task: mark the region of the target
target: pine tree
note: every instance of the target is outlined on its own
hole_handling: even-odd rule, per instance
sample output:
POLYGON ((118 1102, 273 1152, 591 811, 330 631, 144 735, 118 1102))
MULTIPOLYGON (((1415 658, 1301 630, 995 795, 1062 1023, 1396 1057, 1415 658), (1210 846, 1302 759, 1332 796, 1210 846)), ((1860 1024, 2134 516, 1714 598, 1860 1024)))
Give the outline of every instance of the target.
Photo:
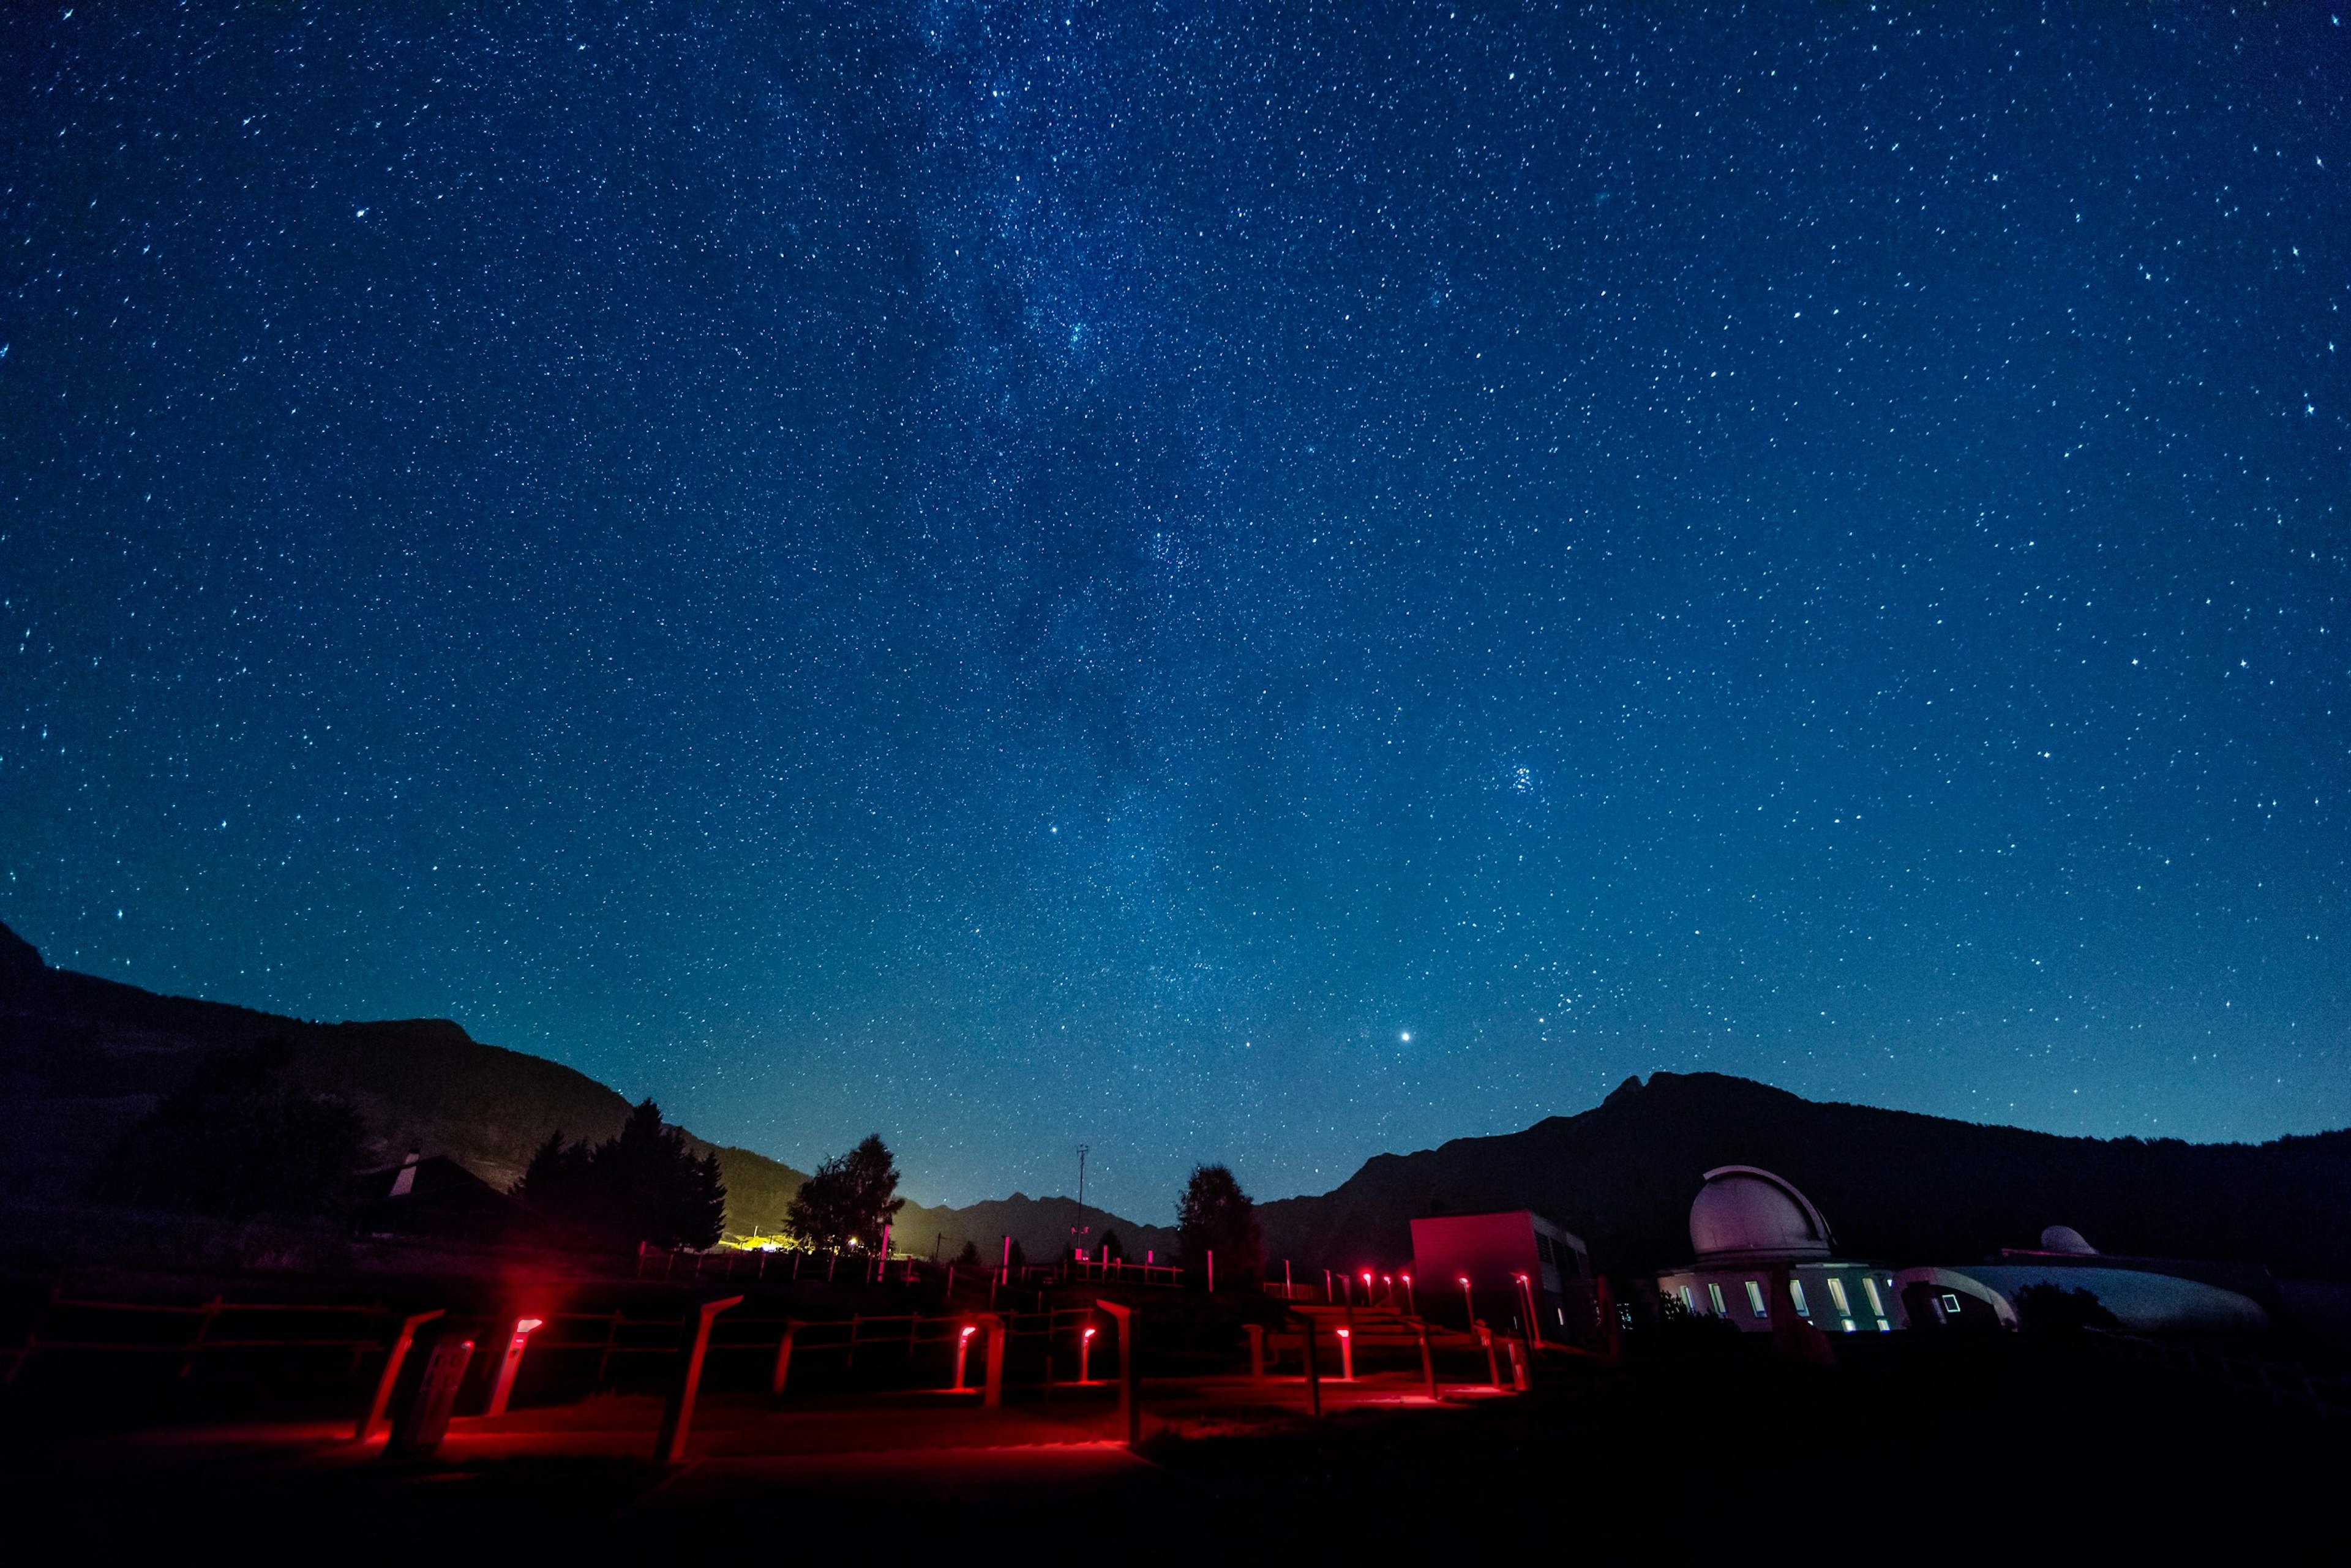
POLYGON ((1205 1273, 1207 1253, 1215 1253, 1217 1276, 1226 1285, 1255 1289, 1262 1273, 1262 1240, 1252 1201, 1227 1166, 1204 1165, 1194 1168, 1179 1205, 1178 1225, 1186 1268, 1205 1273))
POLYGON ((683 1130, 664 1124, 657 1104, 649 1099, 633 1108, 618 1136, 600 1145, 565 1145, 559 1132, 538 1149, 514 1192, 551 1225, 590 1245, 632 1247, 640 1243, 701 1248, 712 1247, 723 1233, 726 1193, 715 1152, 696 1156, 687 1145, 683 1130))

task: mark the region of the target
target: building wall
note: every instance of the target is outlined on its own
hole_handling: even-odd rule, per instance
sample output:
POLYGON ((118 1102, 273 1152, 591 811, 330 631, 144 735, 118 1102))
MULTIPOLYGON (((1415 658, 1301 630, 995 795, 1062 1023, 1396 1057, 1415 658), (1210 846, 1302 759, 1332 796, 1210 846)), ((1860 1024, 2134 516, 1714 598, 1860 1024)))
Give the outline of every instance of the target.
MULTIPOLYGON (((1856 1263, 1830 1262, 1789 1265, 1791 1308, 1828 1333, 1888 1332, 1908 1326, 1892 1272, 1856 1263)), ((1775 1271, 1774 1267, 1708 1268, 1693 1267, 1664 1272, 1657 1278, 1660 1299, 1680 1302, 1696 1314, 1723 1316, 1745 1332, 1768 1333, 1771 1327, 1770 1306, 1775 1271)))
POLYGON ((1579 1343, 1592 1332, 1593 1312, 1588 1254, 1579 1238, 1529 1210, 1427 1218, 1412 1221, 1416 1292, 1425 1314, 1442 1322, 1462 1316, 1459 1279, 1468 1277, 1477 1316, 1493 1326, 1507 1327, 1524 1316, 1516 1280, 1523 1274, 1536 1295, 1536 1337, 1579 1343))

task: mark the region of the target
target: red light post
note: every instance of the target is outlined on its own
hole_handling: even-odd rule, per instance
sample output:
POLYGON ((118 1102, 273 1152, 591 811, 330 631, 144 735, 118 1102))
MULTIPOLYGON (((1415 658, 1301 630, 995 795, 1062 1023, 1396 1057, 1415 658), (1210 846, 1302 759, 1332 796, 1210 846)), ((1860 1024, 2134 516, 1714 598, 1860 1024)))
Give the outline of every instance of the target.
POLYGON ((1082 1331, 1081 1342, 1081 1375, 1079 1382, 1082 1385, 1090 1383, 1090 1359, 1091 1346, 1098 1332, 1096 1328, 1089 1326, 1082 1331))
POLYGON ((1343 1325, 1336 1330, 1342 1354, 1342 1382, 1353 1382, 1352 1329, 1343 1325))
POLYGON ((1465 1274, 1458 1277, 1464 1298, 1467 1326, 1471 1330, 1475 1329, 1477 1323, 1469 1278, 1465 1274))
POLYGON ((1406 1272, 1398 1276, 1404 1286, 1407 1302, 1407 1315, 1417 1317, 1416 1306, 1414 1295, 1412 1274, 1406 1272))
POLYGON ((956 1343, 955 1364, 954 1392, 966 1392, 966 1370, 968 1348, 972 1338, 977 1332, 977 1325, 967 1324, 961 1328, 956 1343))
POLYGON ((533 1331, 543 1325, 543 1320, 536 1317, 526 1317, 516 1320, 498 1371, 485 1415, 495 1416, 505 1414, 528 1341, 533 1331))

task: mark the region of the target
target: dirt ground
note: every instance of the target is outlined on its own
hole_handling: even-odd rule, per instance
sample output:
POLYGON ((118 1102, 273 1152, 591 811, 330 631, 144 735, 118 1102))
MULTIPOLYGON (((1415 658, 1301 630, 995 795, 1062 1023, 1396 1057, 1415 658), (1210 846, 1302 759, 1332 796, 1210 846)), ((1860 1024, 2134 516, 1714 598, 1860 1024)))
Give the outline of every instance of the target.
POLYGON ((2027 1557, 2136 1545, 2174 1555, 2191 1543, 2336 1540, 2351 1435, 2316 1416, 2061 1344, 1994 1341, 1876 1343, 1834 1367, 1786 1364, 1750 1343, 1638 1359, 1622 1367, 1554 1367, 1523 1397, 1450 1385, 1434 1403, 1407 1375, 1326 1384, 1325 1416, 1311 1419, 1296 1381, 1168 1379, 1145 1385, 1146 1439, 1135 1452, 1117 1442, 1113 1391, 1068 1387, 992 1412, 942 1392, 773 1401, 744 1394, 711 1398, 698 1414, 687 1464, 665 1469, 649 1461, 657 1401, 617 1396, 458 1422, 434 1461, 395 1464, 336 1423, 278 1420, 53 1438, 14 1420, 6 1425, 5 1501, 17 1538, 53 1544, 41 1559, 106 1562, 227 1553, 247 1562, 643 1561, 688 1552, 845 1552, 1170 1562, 1233 1552, 1621 1552, 1727 1563, 1798 1551, 1861 1563, 1885 1554, 2027 1557))

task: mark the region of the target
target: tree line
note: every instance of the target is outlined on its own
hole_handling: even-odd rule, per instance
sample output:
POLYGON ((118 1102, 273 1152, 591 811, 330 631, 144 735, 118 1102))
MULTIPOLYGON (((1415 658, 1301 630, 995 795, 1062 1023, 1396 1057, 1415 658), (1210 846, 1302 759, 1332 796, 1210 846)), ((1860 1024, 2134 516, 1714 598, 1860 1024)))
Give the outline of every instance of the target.
MULTIPOLYGON (((304 1091, 287 1079, 291 1046, 272 1039, 250 1048, 210 1053, 184 1086, 165 1097, 121 1139, 103 1170, 98 1196, 135 1206, 233 1219, 330 1218, 354 1209, 367 1154, 365 1123, 354 1108, 337 1096, 304 1091)), ((726 1194, 716 1153, 697 1154, 650 1098, 634 1106, 618 1134, 603 1142, 569 1141, 559 1131, 538 1148, 510 1195, 543 1239, 590 1247, 714 1247, 724 1234, 726 1194)), ((820 1165, 789 1203, 785 1223, 793 1240, 815 1249, 878 1249, 904 1206, 893 1155, 877 1133, 820 1165)), ((1253 1288, 1262 1272, 1262 1243, 1254 1204, 1228 1166, 1204 1164, 1192 1170, 1176 1205, 1182 1262, 1202 1275, 1211 1254, 1219 1286, 1253 1288)), ((1099 1248, 1103 1258, 1123 1256, 1114 1232, 1105 1232, 1099 1248)), ((991 1264, 967 1241, 960 1261, 991 1264)), ((1015 1242, 1013 1266, 1027 1262, 1015 1242)))

